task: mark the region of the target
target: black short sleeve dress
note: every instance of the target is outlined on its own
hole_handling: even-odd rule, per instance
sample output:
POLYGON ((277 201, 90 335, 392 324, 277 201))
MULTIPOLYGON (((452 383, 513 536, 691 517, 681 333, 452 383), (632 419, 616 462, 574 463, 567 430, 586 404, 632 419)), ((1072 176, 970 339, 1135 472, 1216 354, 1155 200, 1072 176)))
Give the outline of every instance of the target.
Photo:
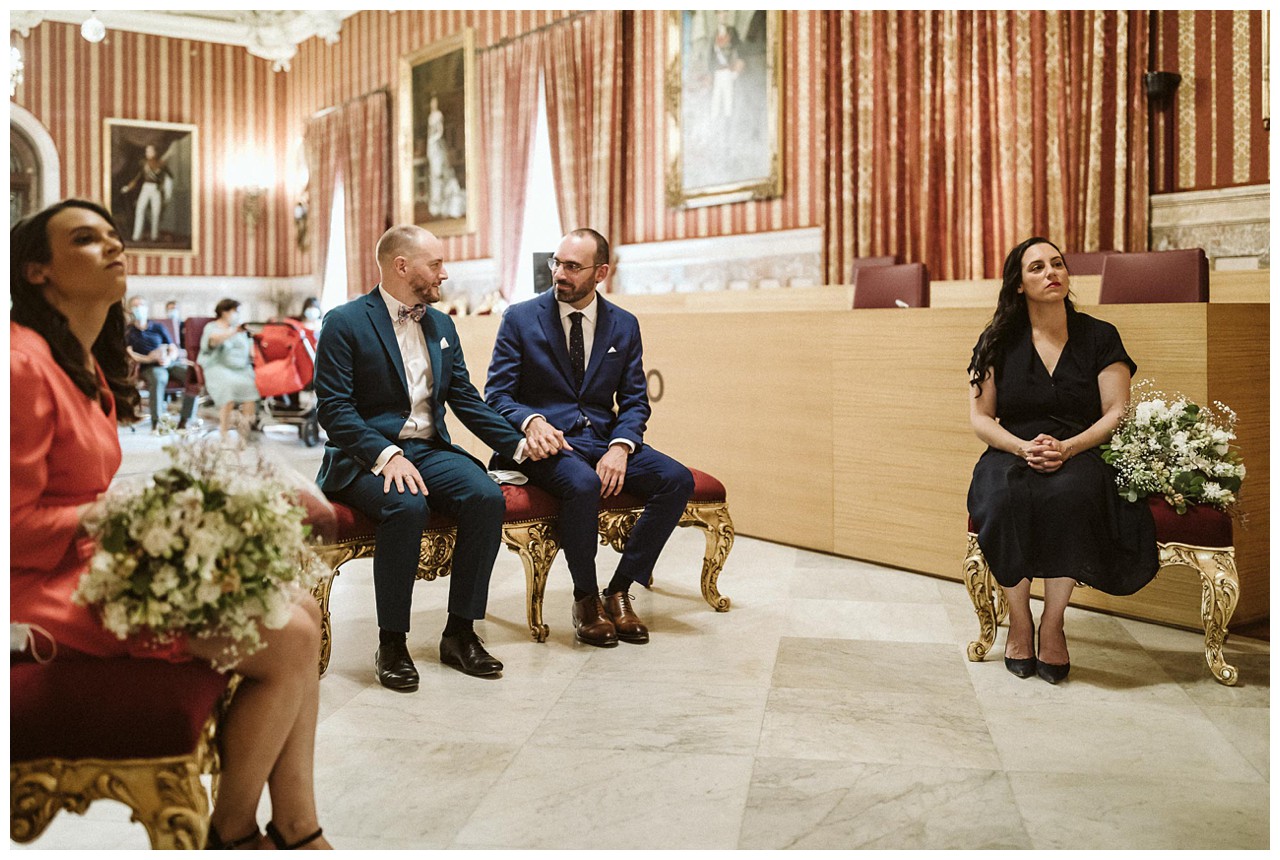
MULTIPOLYGON (((988 447, 975 466, 968 495, 968 509, 977 529, 979 544, 998 583, 1010 588, 1025 579, 1068 577, 1112 595, 1133 594, 1154 578, 1159 565, 1154 523, 1145 500, 1130 504, 1118 495, 1114 469, 1102 460, 1099 448, 1074 453, 1054 474, 1037 473, 1016 455, 988 447)), ((1030 329, 1017 336, 993 366, 999 423, 1016 436, 1029 440, 1043 432, 1062 440, 1081 432, 1102 417, 1102 408, 1097 379, 1101 369, 1121 361, 1134 373, 1137 368, 1126 352, 1115 326, 1068 308, 1068 340, 1051 377, 1033 344, 1030 329)))

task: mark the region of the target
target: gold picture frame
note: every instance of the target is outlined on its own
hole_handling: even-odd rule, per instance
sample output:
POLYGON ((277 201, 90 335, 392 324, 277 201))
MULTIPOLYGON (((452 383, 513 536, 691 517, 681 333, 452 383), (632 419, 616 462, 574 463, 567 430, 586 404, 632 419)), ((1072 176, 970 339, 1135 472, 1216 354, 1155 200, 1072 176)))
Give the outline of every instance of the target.
POLYGON ((103 199, 131 253, 195 257, 198 253, 200 199, 197 126, 188 124, 108 118, 103 120, 103 199))
POLYGON ((778 197, 783 194, 781 118, 782 108, 782 13, 776 10, 670 10, 667 29, 668 49, 665 89, 667 139, 666 204, 674 208, 688 208, 778 197))
POLYGON ((460 235, 476 231, 477 188, 475 138, 474 32, 468 27, 459 33, 399 58, 398 117, 398 194, 400 222, 417 224, 440 236, 460 235))

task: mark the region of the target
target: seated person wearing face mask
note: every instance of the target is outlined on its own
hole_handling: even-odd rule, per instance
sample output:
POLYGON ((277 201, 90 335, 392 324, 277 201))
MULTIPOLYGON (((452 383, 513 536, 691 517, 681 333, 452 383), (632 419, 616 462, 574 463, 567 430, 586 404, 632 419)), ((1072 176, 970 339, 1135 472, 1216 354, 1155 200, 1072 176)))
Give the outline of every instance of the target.
POLYGON ((150 393, 151 429, 157 429, 165 398, 165 391, 170 379, 184 386, 182 406, 178 429, 185 428, 194 410, 195 398, 185 387, 188 380, 188 371, 183 353, 173 342, 167 330, 158 321, 150 321, 146 302, 142 297, 136 296, 128 300, 132 323, 126 327, 125 335, 127 354, 137 363, 140 375, 145 382, 150 393))

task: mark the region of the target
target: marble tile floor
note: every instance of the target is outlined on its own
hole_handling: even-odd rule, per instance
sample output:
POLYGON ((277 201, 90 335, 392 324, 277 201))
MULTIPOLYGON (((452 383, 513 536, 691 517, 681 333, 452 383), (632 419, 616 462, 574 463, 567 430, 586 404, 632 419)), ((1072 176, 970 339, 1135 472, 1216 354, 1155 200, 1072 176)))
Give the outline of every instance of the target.
MULTIPOLYGON (((448 582, 418 583, 410 647, 423 678, 418 693, 398 694, 378 687, 371 668, 376 641, 370 560, 350 563, 334 583, 334 658, 323 681, 316 774, 321 821, 335 846, 353 849, 869 848, 890 849, 1264 849, 1269 847, 1269 643, 1232 636, 1226 650, 1242 676, 1235 689, 1214 682, 1203 661, 1201 635, 1076 609, 1067 611, 1073 666, 1069 681, 1058 687, 1008 674, 997 656, 970 664, 964 648, 976 634, 976 621, 962 584, 739 536, 719 584, 732 611, 717 615, 702 600, 697 583, 703 544, 701 533, 680 529, 658 563, 655 588, 635 594, 637 610, 652 628, 649 645, 596 649, 574 643, 569 618, 571 591, 563 558, 552 569, 545 606, 549 642, 532 642, 524 618, 524 575, 517 556, 502 550, 493 574, 489 616, 477 629, 507 670, 497 681, 470 678, 439 664, 436 652, 448 582)), ((99 801, 83 816, 61 814, 33 848, 145 848, 145 833, 119 804, 99 801)), ((313 474, 320 455, 283 427, 260 442, 304 474, 313 474)), ((155 436, 125 433, 126 472, 152 469, 160 445, 155 436)), ((601 570, 611 569, 613 550, 600 548, 601 570)))

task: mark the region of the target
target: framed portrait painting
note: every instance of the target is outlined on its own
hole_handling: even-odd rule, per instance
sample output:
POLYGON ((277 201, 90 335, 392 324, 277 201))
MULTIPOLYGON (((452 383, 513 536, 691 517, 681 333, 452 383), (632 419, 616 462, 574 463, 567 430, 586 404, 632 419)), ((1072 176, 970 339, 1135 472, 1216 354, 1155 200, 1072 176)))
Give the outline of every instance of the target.
POLYGON ((668 12, 668 64, 666 76, 667 143, 666 195, 668 207, 684 208, 775 197, 782 195, 781 134, 781 13, 775 10, 689 10, 668 12))
POLYGON ((398 105, 399 200, 401 222, 417 224, 441 236, 464 234, 475 231, 476 187, 474 147, 474 32, 469 29, 400 58, 398 105))
POLYGON ((199 207, 197 129, 194 125, 108 118, 104 120, 104 142, 103 199, 107 204, 131 252, 195 256, 198 251, 197 244, 199 207))

